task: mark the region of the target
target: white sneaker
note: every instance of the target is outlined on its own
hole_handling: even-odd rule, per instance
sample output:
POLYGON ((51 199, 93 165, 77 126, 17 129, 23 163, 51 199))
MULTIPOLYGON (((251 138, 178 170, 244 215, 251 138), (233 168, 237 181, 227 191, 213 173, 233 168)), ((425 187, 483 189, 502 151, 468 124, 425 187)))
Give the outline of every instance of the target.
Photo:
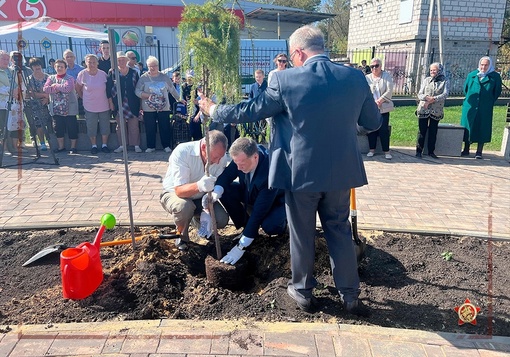
POLYGON ((171 153, 172 151, 173 150, 169 147, 165 147, 167 148, 164 148, 164 151, 167 153, 171 153))
POLYGON ((114 153, 122 153, 123 151, 123 146, 119 146, 118 148, 114 150, 114 153))
POLYGON ((390 153, 386 153, 385 156, 386 159, 391 160, 392 159, 392 155, 390 153))
POLYGON ((156 151, 156 149, 154 148, 148 148, 144 151, 147 153, 152 153, 156 151))
POLYGON ((373 157, 374 156, 374 152, 368 152, 366 156, 369 157, 373 157))
POLYGON ((139 146, 135 146, 135 152, 137 153, 141 153, 142 151, 142 150, 139 146))

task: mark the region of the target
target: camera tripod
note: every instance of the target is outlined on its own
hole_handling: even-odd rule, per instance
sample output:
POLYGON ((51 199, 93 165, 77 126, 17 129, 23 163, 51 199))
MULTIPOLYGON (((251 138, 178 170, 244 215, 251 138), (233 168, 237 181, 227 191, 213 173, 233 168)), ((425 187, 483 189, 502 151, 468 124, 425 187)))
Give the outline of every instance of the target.
MULTIPOLYGON (((54 163, 44 162, 37 162, 41 157, 40 149, 37 143, 37 129, 35 125, 35 121, 31 110, 27 111, 27 117, 28 127, 32 141, 36 150, 36 158, 31 162, 22 162, 19 158, 16 164, 5 166, 3 166, 3 160, 6 148, 7 148, 12 138, 9 134, 8 120, 13 105, 15 101, 19 104, 20 108, 17 119, 19 123, 23 122, 23 116, 25 112, 24 108, 26 104, 23 98, 23 93, 22 84, 28 89, 28 79, 24 72, 22 62, 22 57, 20 53, 15 53, 13 57, 15 64, 12 74, 12 78, 10 84, 9 96, 7 104, 7 116, 5 119, 5 125, 3 129, 3 135, 2 142, 0 146, 1 151, 0 160, 0 167, 18 166, 25 164, 33 163, 53 165, 59 165, 59 161, 52 150, 48 131, 46 123, 41 123, 43 138, 48 138, 49 151, 54 163), (18 57, 14 56, 18 54, 18 57)), ((17 129, 17 138, 19 142, 23 139, 24 129, 17 129)), ((16 146, 12 143, 10 144, 14 146, 13 151, 15 150, 16 146)), ((21 149, 18 149, 18 154, 21 154, 21 149)))

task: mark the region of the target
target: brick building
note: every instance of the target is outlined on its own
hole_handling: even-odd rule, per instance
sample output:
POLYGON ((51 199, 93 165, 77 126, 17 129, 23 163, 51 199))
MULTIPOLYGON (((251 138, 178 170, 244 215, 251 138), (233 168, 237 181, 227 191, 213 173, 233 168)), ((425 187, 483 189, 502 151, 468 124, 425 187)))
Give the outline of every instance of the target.
MULTIPOLYGON (((428 65, 431 61, 439 61, 438 22, 437 7, 435 7, 432 19, 431 44, 429 54, 426 53, 425 45, 431 0, 352 0, 350 4, 350 12, 348 52, 352 62, 359 63, 363 58, 368 60, 374 56, 382 58, 385 70, 392 72, 398 89, 407 84, 411 84, 415 89, 418 85, 423 67, 428 65)), ((506 0, 487 0, 482 2, 473 0, 441 0, 441 16, 444 62, 454 89, 463 83, 466 74, 477 67, 477 61, 482 56, 488 54, 495 58, 497 45, 500 41, 506 4, 506 0)))

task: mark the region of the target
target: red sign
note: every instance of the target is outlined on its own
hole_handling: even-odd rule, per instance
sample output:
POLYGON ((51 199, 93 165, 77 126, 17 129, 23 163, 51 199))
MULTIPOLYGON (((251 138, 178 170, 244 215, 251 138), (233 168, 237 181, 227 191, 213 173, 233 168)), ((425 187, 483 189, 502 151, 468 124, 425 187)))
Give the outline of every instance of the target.
MULTIPOLYGON (((0 0, 0 21, 22 21, 47 16, 68 22, 85 24, 89 23, 111 25, 149 26, 162 27, 177 27, 181 19, 181 14, 184 8, 183 6, 165 6, 159 5, 114 3, 82 0, 0 0)), ((239 18, 243 19, 243 13, 239 10, 234 10, 234 12, 239 18)))

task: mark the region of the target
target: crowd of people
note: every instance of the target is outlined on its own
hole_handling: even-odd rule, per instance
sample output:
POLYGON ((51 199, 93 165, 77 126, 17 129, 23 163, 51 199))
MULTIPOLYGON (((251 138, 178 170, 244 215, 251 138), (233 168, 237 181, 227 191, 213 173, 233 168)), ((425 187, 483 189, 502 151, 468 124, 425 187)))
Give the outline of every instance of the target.
MULTIPOLYGON (((359 299, 360 287, 350 221, 350 189, 368 184, 357 138, 358 134, 367 134, 369 145, 368 157, 374 157, 378 137, 386 159, 393 159, 390 150, 389 117, 394 107, 392 100, 393 82, 379 58, 363 63, 361 70, 333 63, 324 53, 324 37, 319 29, 305 25, 294 32, 289 39, 290 56, 281 52, 274 58, 275 69, 269 72, 267 82, 263 70, 255 70, 255 82, 250 88, 249 99, 236 105, 216 103, 202 93, 200 85, 194 83, 194 71, 188 70, 183 84, 179 72, 173 72, 171 78, 160 71, 158 59, 150 55, 146 60, 147 72, 140 68, 136 53, 120 51, 116 53, 120 85, 117 86, 115 71, 111 67, 109 43, 103 40, 100 45, 101 56, 86 54, 84 67, 77 64, 72 50, 65 50, 62 59, 49 59, 54 67, 44 72, 39 58, 30 59, 26 68, 26 88, 27 114, 33 121, 41 150, 47 150, 48 131, 53 127, 57 138, 56 153, 65 151, 65 134, 70 140, 69 153, 76 153, 78 133, 77 115, 83 110, 92 153, 109 152, 110 121, 113 115, 119 125, 121 116, 127 125, 127 145, 142 153, 139 121, 144 120, 148 154, 155 151, 158 131, 163 149, 170 155, 160 200, 161 205, 172 217, 180 236, 175 242, 178 249, 185 251, 190 243, 189 225, 195 225, 199 235, 208 238, 212 235, 212 216, 218 228, 226 227, 230 216, 237 229, 243 228, 237 244, 220 260, 227 264, 236 264, 250 245, 258 238, 260 228, 268 235, 290 234, 292 276, 287 287, 288 294, 302 310, 310 311, 318 304, 312 292, 318 283, 314 277, 316 215, 321 220, 329 250, 333 278, 346 311, 359 315, 368 313, 359 299), (270 120, 272 134, 269 150, 246 136, 230 141, 226 134, 237 124, 265 120, 270 120), (175 106, 191 102, 194 108, 189 125, 191 140, 173 147, 170 114, 175 106), (209 130, 207 140, 203 137, 201 113, 212 119, 211 127, 225 130, 209 130), (99 129, 101 150, 96 141, 99 129)), ((466 99, 463 106, 462 123, 466 130, 464 155, 468 155, 470 142, 478 143, 476 158, 482 158, 483 144, 490 141, 493 105, 501 92, 501 78, 495 73, 490 57, 482 57, 477 70, 470 73, 465 84, 466 99)), ((438 123, 444 116, 444 104, 450 88, 441 63, 432 63, 418 93, 416 157, 422 157, 427 133, 428 156, 437 158, 434 152, 438 123)), ((0 51, 0 126, 6 127, 8 101, 13 91, 20 86, 9 66, 12 59, 8 53, 0 51)), ((14 147, 20 145, 18 132, 8 134, 14 147)), ((119 154, 128 148, 121 145, 113 151, 119 154)))

